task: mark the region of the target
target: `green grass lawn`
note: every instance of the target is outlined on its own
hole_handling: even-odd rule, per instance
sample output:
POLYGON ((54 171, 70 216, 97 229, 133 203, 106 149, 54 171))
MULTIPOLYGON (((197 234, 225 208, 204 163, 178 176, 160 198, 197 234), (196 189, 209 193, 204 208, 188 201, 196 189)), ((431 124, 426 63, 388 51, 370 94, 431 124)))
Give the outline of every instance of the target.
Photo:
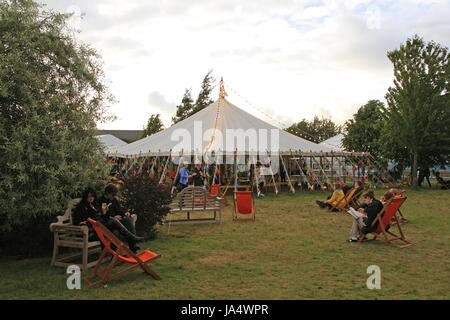
POLYGON ((407 191, 408 198, 401 210, 409 221, 403 228, 406 236, 414 245, 403 249, 391 247, 379 240, 362 244, 346 242, 352 219, 348 214, 330 213, 320 210, 313 200, 326 198, 326 193, 305 193, 272 195, 256 200, 257 215, 256 222, 231 222, 232 205, 225 209, 222 224, 173 225, 168 235, 168 225, 161 226, 158 239, 140 245, 162 254, 162 258, 150 264, 162 277, 162 281, 157 281, 137 270, 111 282, 108 286, 91 289, 82 281, 82 290, 67 290, 65 268, 49 267, 50 258, 0 262, 0 299, 450 299, 450 193, 445 190, 433 190, 407 191), (381 290, 369 290, 366 286, 368 265, 378 265, 381 269, 381 290))

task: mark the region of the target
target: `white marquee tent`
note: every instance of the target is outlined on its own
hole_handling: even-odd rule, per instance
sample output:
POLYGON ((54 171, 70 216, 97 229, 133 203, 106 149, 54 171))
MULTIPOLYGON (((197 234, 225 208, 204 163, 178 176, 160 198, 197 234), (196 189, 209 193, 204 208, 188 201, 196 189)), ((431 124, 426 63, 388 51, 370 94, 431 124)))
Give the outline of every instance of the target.
POLYGON ((343 152, 345 151, 343 146, 342 145, 342 140, 344 137, 344 135, 343 134, 339 134, 326 140, 320 143, 319 145, 323 145, 321 146, 327 147, 337 152, 343 152))
POLYGON ((207 107, 188 118, 158 133, 118 148, 115 154, 110 154, 120 157, 140 155, 168 155, 171 151, 172 155, 186 155, 194 153, 201 154, 213 151, 217 153, 231 154, 237 149, 238 153, 263 152, 269 151, 287 153, 291 151, 312 152, 316 153, 333 151, 329 147, 311 142, 289 133, 261 120, 232 104, 222 96, 207 107))
POLYGON ((127 145, 127 143, 120 139, 110 134, 105 134, 107 135, 100 135, 96 136, 96 137, 103 146, 104 147, 104 151, 107 155, 108 154, 116 152, 118 148, 127 145))

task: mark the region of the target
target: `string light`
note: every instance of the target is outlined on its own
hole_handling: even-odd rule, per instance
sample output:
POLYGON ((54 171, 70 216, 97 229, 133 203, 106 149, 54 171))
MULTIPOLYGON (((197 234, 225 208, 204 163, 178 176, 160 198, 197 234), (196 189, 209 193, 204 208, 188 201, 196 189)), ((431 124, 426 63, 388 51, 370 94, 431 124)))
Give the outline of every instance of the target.
POLYGON ((289 132, 291 130, 296 132, 299 136, 308 140, 312 138, 313 142, 318 143, 320 142, 319 139, 311 134, 303 131, 294 126, 289 126, 277 119, 275 119, 270 115, 262 109, 258 107, 250 102, 244 97, 238 93, 238 92, 228 85, 226 85, 229 90, 230 90, 239 97, 244 100, 247 104, 261 113, 270 119, 276 122, 283 128, 283 127, 288 129, 290 129, 285 131, 289 132))

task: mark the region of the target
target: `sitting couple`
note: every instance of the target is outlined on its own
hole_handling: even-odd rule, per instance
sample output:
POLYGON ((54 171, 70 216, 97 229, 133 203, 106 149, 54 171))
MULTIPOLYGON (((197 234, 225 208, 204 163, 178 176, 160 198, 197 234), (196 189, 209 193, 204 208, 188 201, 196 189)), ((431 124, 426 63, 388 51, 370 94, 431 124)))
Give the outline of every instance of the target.
POLYGON ((374 191, 370 190, 363 194, 364 203, 358 208, 358 212, 362 215, 358 218, 354 218, 352 223, 352 227, 350 233, 350 238, 346 241, 351 242, 357 242, 359 238, 375 230, 377 225, 372 226, 373 221, 375 220, 378 214, 389 200, 394 197, 393 193, 388 191, 382 196, 381 201, 376 199, 375 198, 374 191))
POLYGON ((131 214, 122 209, 116 197, 118 190, 114 185, 108 185, 105 189, 104 196, 97 201, 95 191, 88 187, 84 192, 81 200, 74 210, 72 218, 73 218, 73 225, 86 225, 88 218, 101 222, 108 229, 124 238, 128 243, 130 250, 136 253, 140 249, 137 245, 137 243, 145 239, 137 236, 131 214))

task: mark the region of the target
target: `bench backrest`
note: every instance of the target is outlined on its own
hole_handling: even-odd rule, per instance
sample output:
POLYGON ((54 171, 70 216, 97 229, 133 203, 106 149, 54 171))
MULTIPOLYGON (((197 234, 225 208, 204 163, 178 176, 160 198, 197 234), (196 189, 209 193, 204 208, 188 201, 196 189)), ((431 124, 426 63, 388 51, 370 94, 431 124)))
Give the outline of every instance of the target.
POLYGON ((209 207, 220 207, 220 201, 215 198, 213 198, 201 187, 187 187, 180 192, 174 200, 177 208, 182 209, 205 209, 209 207))

